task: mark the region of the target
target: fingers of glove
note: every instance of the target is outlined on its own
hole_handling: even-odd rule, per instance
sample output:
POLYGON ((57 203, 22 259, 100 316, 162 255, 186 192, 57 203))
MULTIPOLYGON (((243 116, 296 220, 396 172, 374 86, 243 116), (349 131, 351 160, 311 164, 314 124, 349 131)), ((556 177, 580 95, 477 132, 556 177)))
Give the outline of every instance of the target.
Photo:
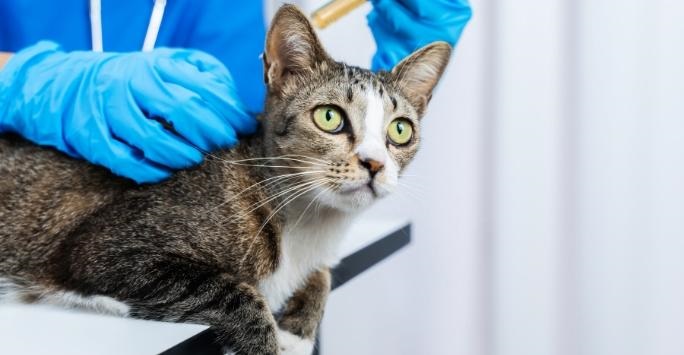
POLYGON ((205 52, 196 50, 186 49, 160 48, 153 51, 159 53, 158 60, 168 59, 177 62, 186 62, 195 66, 200 72, 210 72, 217 76, 222 80, 232 82, 232 78, 227 68, 215 57, 205 52))
POLYGON ((106 143, 109 150, 106 154, 96 154, 89 158, 94 163, 103 165, 111 170, 115 174, 129 178, 140 184, 145 183, 156 183, 171 177, 171 172, 155 165, 154 163, 141 156, 140 152, 124 143, 112 138, 106 143))
MULTIPOLYGON (((171 173, 162 167, 156 166, 153 162, 146 160, 139 150, 124 143, 113 137, 101 114, 97 114, 86 117, 78 109, 74 111, 75 117, 65 129, 68 133, 65 138, 73 149, 81 156, 90 162, 106 167, 114 173, 134 180, 139 183, 150 183, 160 181, 169 177, 171 173)), ((93 113, 98 113, 97 109, 93 108, 93 113)))
POLYGON ((203 155, 196 149, 171 132, 167 130, 158 122, 144 116, 133 99, 128 92, 120 92, 120 100, 108 100, 105 109, 108 123, 114 135, 132 146, 142 151, 145 158, 159 164, 174 170, 186 168, 200 163, 203 155))
POLYGON ((231 125, 227 124, 218 112, 217 112, 196 94, 178 85, 169 83, 168 87, 171 92, 174 92, 176 97, 185 97, 177 107, 166 116, 178 132, 190 141, 206 151, 211 151, 220 148, 234 146, 238 141, 236 132, 231 125))
POLYGON ((165 60, 158 62, 159 76, 166 82, 175 84, 185 88, 199 95, 211 108, 222 116, 226 124, 229 124, 238 134, 243 135, 251 134, 255 132, 257 127, 257 122, 254 117, 248 114, 238 95, 233 82, 229 75, 225 76, 209 71, 203 72, 194 65, 187 62, 177 62, 165 60))
POLYGON ((212 72, 201 72, 193 65, 187 63, 181 62, 159 61, 159 74, 165 82, 176 84, 189 90, 197 94, 216 112, 220 114, 226 124, 230 125, 238 134, 245 135, 255 133, 257 126, 257 121, 249 114, 238 96, 232 80, 229 75, 225 77, 212 72))
POLYGON ((175 131, 192 145, 205 152, 234 145, 237 141, 236 133, 232 127, 226 123, 220 114, 215 111, 195 93, 176 84, 163 82, 155 73, 151 78, 142 79, 138 77, 133 78, 131 82, 131 92, 142 110, 152 117, 157 117, 172 125, 175 131))
POLYGON ((248 114, 236 91, 233 80, 227 68, 216 58, 202 51, 183 49, 159 48, 153 52, 156 57, 154 61, 156 70, 161 78, 166 82, 177 84, 198 94, 215 111, 219 113, 224 117, 226 124, 230 124, 237 133, 246 135, 254 133, 258 127, 258 123, 254 117, 248 114))

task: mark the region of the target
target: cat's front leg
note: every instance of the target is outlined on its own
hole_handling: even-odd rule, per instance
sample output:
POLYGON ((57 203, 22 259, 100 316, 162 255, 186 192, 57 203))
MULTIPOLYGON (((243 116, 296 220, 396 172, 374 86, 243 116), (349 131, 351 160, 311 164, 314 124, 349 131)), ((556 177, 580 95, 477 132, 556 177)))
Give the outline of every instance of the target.
POLYGON ((280 349, 283 355, 310 355, 313 350, 318 325, 321 320, 328 295, 330 291, 331 283, 330 273, 328 269, 325 269, 314 272, 309 276, 305 285, 295 292, 288 301, 278 322, 279 327, 278 338, 280 349))
POLYGON ((210 325, 217 335, 217 340, 230 354, 243 355, 273 355, 280 354, 277 338, 277 325, 264 298, 252 285, 232 280, 230 276, 223 274, 210 275, 202 274, 193 279, 167 283, 174 286, 169 288, 167 294, 158 294, 153 298, 129 300, 133 305, 131 315, 138 318, 182 322, 191 322, 210 325))

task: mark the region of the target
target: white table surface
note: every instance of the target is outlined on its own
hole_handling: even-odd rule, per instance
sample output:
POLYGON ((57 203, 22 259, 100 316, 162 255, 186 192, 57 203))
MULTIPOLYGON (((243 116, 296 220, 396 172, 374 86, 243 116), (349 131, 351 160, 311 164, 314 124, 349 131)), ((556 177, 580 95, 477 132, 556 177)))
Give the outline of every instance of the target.
MULTIPOLYGON (((56 308, 51 306, 36 305, 0 304, 0 354, 31 355, 35 354, 66 355, 147 355, 159 353, 206 329, 203 325, 169 323, 139 320, 100 315, 56 308)), ((341 255, 346 256, 394 232, 408 223, 408 218, 374 219, 361 216, 351 227, 341 246, 341 255)))

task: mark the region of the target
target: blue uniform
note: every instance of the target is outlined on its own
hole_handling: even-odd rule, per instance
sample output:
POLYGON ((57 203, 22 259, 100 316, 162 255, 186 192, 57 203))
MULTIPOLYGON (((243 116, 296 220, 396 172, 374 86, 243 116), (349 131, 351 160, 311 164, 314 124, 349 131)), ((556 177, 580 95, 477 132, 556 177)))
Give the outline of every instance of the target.
MULTIPOLYGON (((266 27, 261 0, 237 1, 215 0, 168 0, 155 46, 198 49, 213 55, 228 67, 235 82, 238 94, 250 111, 259 112, 263 104, 265 89, 263 84, 262 65, 259 56, 263 49, 266 27)), ((49 40, 59 43, 65 51, 91 50, 91 36, 88 0, 0 0, 0 51, 16 52, 41 40, 49 40)), ((102 25, 104 50, 108 52, 122 52, 139 51, 142 47, 154 1, 150 0, 127 1, 123 0, 102 0, 102 25)))

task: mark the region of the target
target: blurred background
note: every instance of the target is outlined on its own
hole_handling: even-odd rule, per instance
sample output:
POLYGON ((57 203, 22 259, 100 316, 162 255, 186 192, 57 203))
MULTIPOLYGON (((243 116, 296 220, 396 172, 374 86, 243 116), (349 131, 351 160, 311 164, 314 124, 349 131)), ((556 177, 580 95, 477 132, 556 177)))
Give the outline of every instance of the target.
MULTIPOLYGON (((684 3, 672 0, 471 0, 474 16, 463 35, 424 121, 423 148, 404 181, 411 186, 370 211, 376 215, 408 214, 414 223, 412 245, 332 295, 323 326, 323 354, 608 355, 684 355, 684 16, 684 3)), ((319 33, 333 57, 361 66, 368 66, 375 45, 365 23, 368 5, 319 33)), ((299 1, 303 8, 312 10, 325 1, 299 1)))

